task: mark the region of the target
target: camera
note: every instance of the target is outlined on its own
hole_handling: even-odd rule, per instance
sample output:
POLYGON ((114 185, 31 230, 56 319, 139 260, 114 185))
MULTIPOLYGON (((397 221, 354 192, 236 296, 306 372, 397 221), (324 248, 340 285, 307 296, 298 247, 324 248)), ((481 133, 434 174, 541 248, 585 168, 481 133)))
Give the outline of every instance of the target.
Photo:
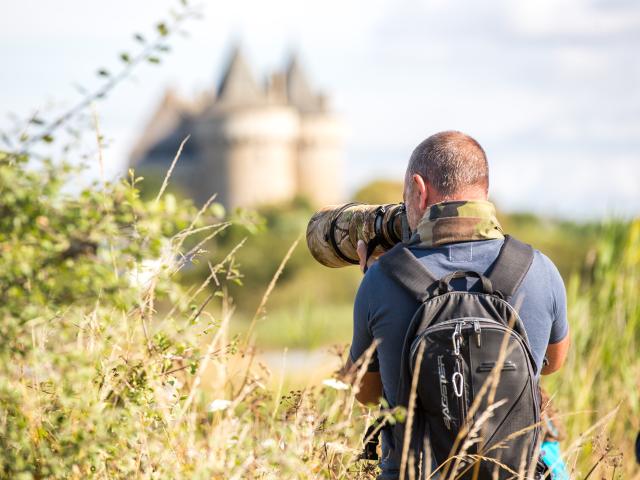
POLYGON ((312 255, 317 261, 326 266, 336 268, 359 263, 357 252, 357 246, 358 240, 364 240, 368 246, 368 256, 381 254, 393 247, 396 243, 408 241, 411 233, 407 221, 404 203, 377 205, 373 205, 358 203, 349 203, 344 205, 334 205, 325 207, 313 215, 309 222, 306 233, 308 247, 312 255))

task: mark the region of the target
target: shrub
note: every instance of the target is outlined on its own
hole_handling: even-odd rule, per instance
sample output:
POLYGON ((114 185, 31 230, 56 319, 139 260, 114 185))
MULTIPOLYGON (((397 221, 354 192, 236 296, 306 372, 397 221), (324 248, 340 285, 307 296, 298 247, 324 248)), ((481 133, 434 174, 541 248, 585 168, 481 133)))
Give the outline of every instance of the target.
POLYGON ((3 341, 0 348, 0 475, 4 478, 237 478, 330 477, 369 477, 367 468, 351 464, 359 452, 361 421, 351 422, 354 403, 353 389, 315 388, 287 393, 267 389, 269 373, 253 361, 252 349, 227 335, 233 306, 227 292, 229 283, 238 278, 232 251, 209 269, 210 274, 202 284, 186 289, 179 282, 180 269, 204 252, 206 243, 229 224, 211 214, 221 209, 207 206, 197 212, 193 205, 165 195, 156 200, 141 200, 133 173, 127 181, 93 186, 71 195, 63 189, 73 170, 48 163, 34 170, 25 157, 2 153, 0 172, 2 262, 0 270, 2 293, 0 308, 3 341), (154 305, 163 301, 166 312, 158 315, 154 305), (219 317, 204 307, 215 302, 219 317))

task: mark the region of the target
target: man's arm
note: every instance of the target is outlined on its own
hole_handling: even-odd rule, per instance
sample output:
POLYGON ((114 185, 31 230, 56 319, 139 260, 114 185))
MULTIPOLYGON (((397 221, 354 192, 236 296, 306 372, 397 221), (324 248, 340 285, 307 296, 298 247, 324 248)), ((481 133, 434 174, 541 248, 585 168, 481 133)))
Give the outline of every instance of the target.
POLYGON ((570 337, 568 332, 564 339, 559 342, 548 345, 545 356, 546 362, 542 369, 541 374, 546 375, 553 373, 560 369, 563 365, 566 359, 570 345, 570 337))
POLYGON ((541 371, 541 375, 547 375, 555 372, 561 368, 565 361, 569 350, 570 340, 569 326, 567 316, 567 305, 566 290, 561 275, 555 266, 549 259, 545 257, 548 266, 549 278, 549 286, 553 294, 553 304, 551 313, 553 317, 553 321, 550 333, 549 343, 545 354, 546 362, 541 371))
MULTIPOLYGON (((358 392, 355 397, 361 404, 377 404, 383 395, 382 384, 380 374, 379 372, 372 372, 366 371, 358 387, 358 392)), ((352 368, 353 364, 350 358, 347 361, 345 368, 347 371, 352 368)))
MULTIPOLYGON (((362 283, 357 293, 354 308, 354 329, 351 350, 345 366, 345 371, 349 371, 353 366, 353 358, 357 360, 372 343, 373 339, 368 328, 369 306, 362 283)), ((370 365, 364 374, 359 385, 355 386, 358 391, 356 398, 361 404, 377 404, 383 395, 383 389, 380 374, 377 368, 372 369, 370 365)), ((360 240, 357 246, 357 250, 360 260, 360 269, 364 271, 366 252, 366 244, 360 240)), ((372 257, 368 263, 368 267, 376 260, 372 257)))

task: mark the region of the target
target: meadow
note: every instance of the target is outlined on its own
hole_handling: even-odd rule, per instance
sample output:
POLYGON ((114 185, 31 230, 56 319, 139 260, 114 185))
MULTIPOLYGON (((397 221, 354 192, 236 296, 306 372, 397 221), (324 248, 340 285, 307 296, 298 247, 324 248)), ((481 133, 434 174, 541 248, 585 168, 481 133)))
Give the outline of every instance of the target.
MULTIPOLYGON (((278 478, 374 479, 376 465, 359 459, 365 429, 380 412, 357 405, 352 382, 363 372, 337 373, 350 335, 350 303, 361 274, 355 269, 330 270, 312 263, 304 245, 294 243, 304 230, 309 207, 301 200, 293 205, 267 208, 260 212, 226 212, 213 200, 198 208, 161 187, 151 194, 139 192, 144 182, 132 172, 123 182, 98 183, 72 195, 64 188, 79 172, 47 161, 33 168, 27 156, 0 152, 0 240, 2 255, 0 270, 0 477, 15 479, 66 478, 278 478), (287 377, 287 348, 291 363, 299 361, 293 351, 331 351, 335 361, 298 365, 298 378, 287 377), (285 368, 277 372, 260 357, 267 351, 278 351, 285 368)), ((559 373, 543 380, 567 432, 562 444, 573 478, 633 478, 639 475, 633 457, 633 443, 640 421, 638 348, 640 341, 640 220, 583 226, 514 215, 502 217, 508 230, 544 249, 560 264, 567 282, 573 346, 567 365, 559 373)), ((392 421, 403 418, 403 411, 382 411, 392 421)))

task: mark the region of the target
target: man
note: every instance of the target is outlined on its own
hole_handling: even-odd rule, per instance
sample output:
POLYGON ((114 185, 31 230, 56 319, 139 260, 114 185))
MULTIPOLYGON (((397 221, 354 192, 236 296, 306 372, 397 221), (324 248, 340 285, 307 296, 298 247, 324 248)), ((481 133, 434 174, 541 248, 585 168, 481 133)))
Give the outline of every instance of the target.
MULTIPOLYGON (((497 258, 505 237, 495 215, 495 208, 487 201, 489 184, 488 165, 484 150, 473 138, 460 132, 446 131, 431 136, 418 145, 412 153, 405 176, 403 196, 409 225, 414 235, 408 245, 410 251, 438 278, 459 270, 486 273, 497 258), (458 212, 451 217, 451 202, 464 202, 465 208, 452 208, 458 212)), ((356 362, 376 339, 376 352, 360 385, 357 399, 363 404, 376 404, 382 396, 395 407, 404 337, 413 315, 418 307, 417 301, 383 271, 378 264, 369 260, 369 265, 356 296, 354 310, 354 330, 348 366, 356 362)), ((557 268, 546 256, 536 250, 533 263, 511 302, 518 310, 524 325, 538 371, 544 375, 552 373, 561 367, 566 357, 569 344, 565 288, 557 268)), ((401 445, 394 446, 390 433, 383 430, 382 441, 381 479, 393 479, 398 477, 401 445)), ((475 288, 473 280, 462 278, 452 282, 456 290, 471 290, 475 288)), ((366 245, 361 241, 358 246, 361 268, 365 270, 366 245)))

